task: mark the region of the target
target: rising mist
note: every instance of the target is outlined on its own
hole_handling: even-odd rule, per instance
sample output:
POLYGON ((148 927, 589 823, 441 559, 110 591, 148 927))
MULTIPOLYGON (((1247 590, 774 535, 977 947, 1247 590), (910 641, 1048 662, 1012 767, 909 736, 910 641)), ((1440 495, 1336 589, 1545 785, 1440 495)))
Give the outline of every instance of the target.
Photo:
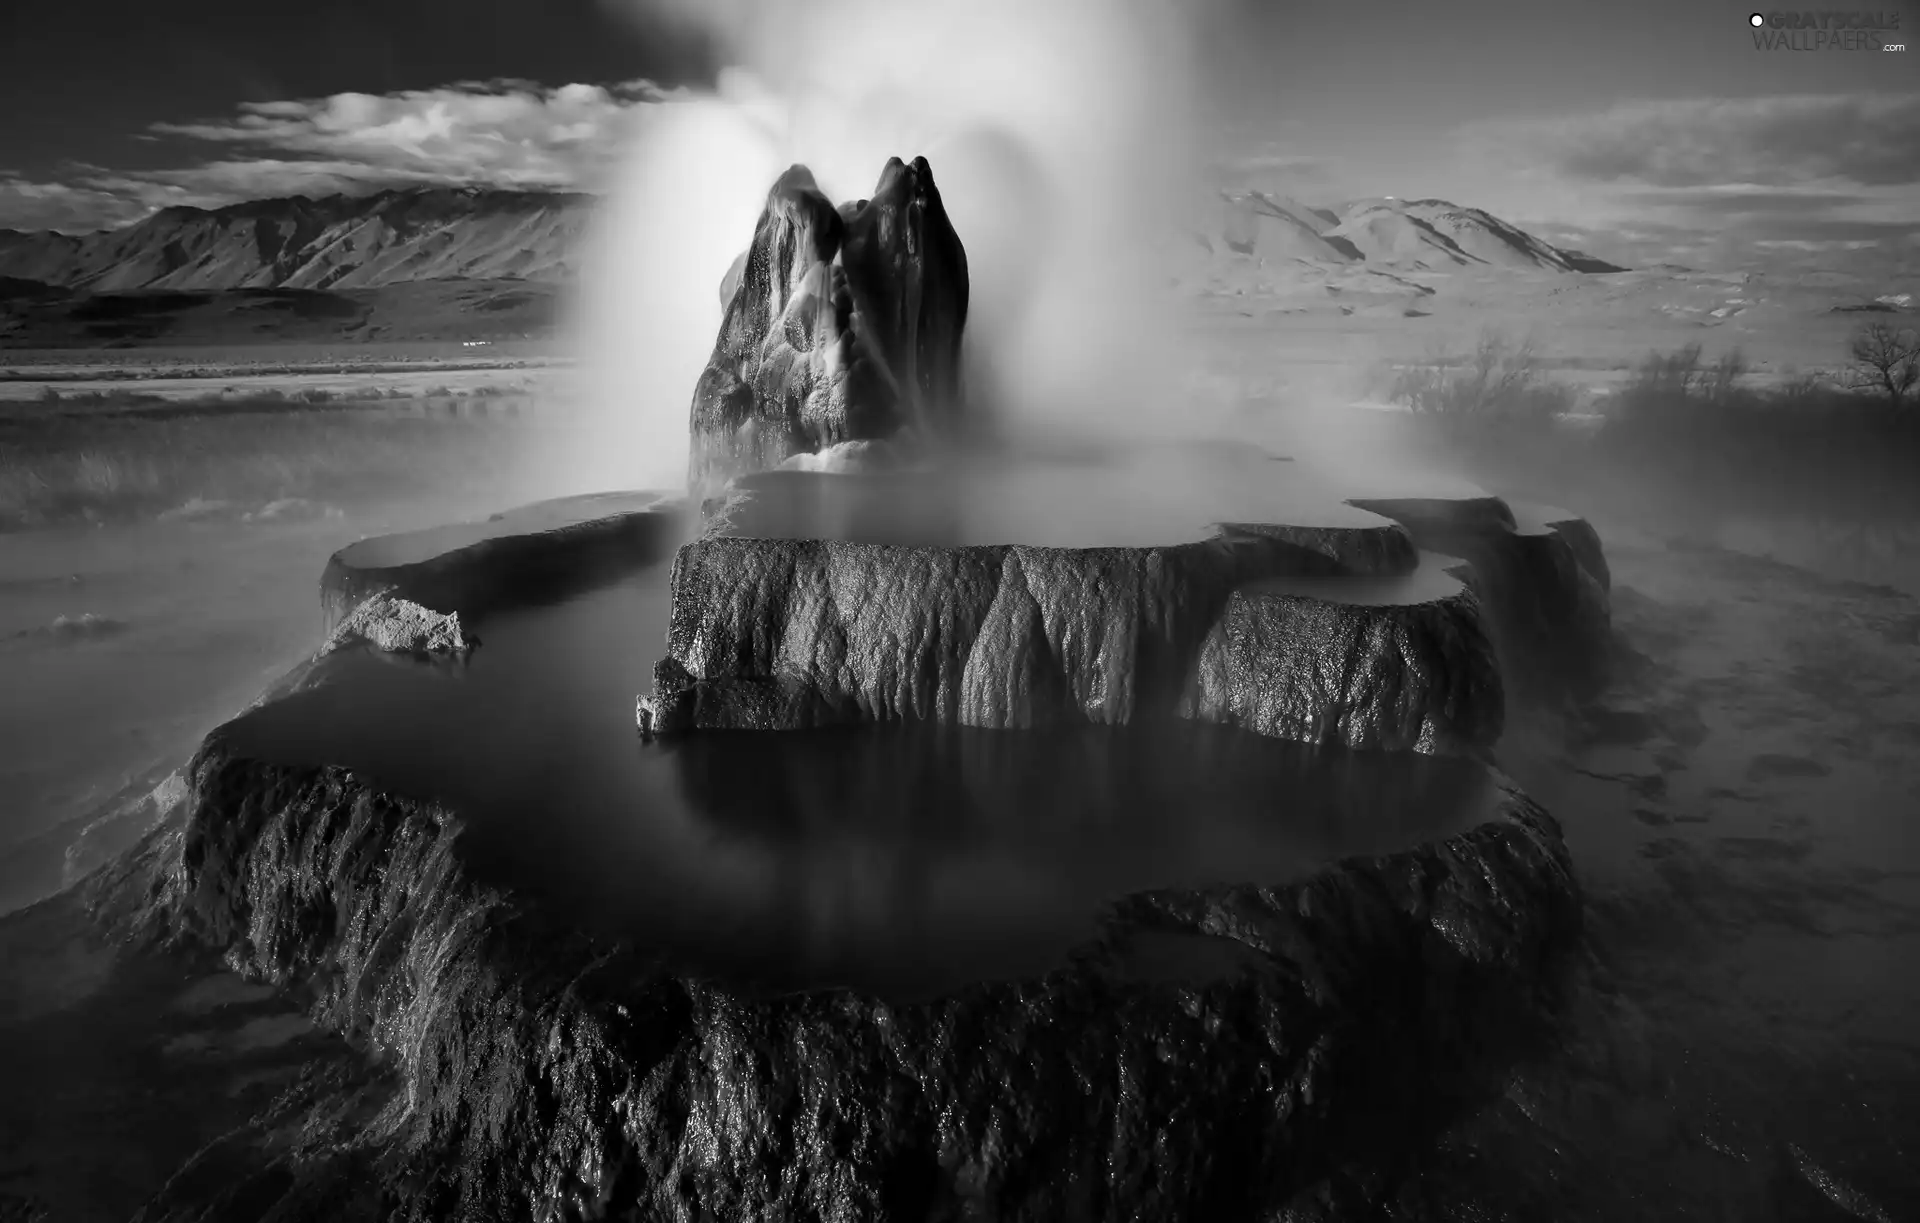
POLYGON ((1067 0, 1039 7, 1014 0, 888 2, 877 0, 700 4, 682 0, 663 9, 714 37, 732 64, 715 86, 646 109, 589 241, 569 330, 584 365, 588 426, 567 443, 567 474, 584 486, 683 486, 690 396, 722 320, 718 286, 729 264, 747 245, 768 187, 786 165, 804 162, 834 200, 864 197, 889 156, 926 155, 968 255, 974 304, 968 326, 969 381, 978 410, 1011 430, 1097 427, 1104 434, 1169 432, 1193 365, 1165 272, 1182 216, 1207 164, 1211 78, 1201 70, 1201 24, 1217 6, 1067 0))

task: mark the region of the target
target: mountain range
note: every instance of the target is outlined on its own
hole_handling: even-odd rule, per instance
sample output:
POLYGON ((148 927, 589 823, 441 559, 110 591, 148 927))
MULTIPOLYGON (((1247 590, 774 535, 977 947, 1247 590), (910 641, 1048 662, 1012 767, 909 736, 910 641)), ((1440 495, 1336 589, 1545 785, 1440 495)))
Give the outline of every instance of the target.
POLYGON ((365 289, 430 280, 567 280, 593 198, 579 194, 464 188, 390 190, 369 196, 290 197, 246 202, 212 210, 173 206, 122 228, 81 235, 0 230, 0 277, 98 293, 136 290, 365 289))
MULTIPOLYGON (((29 348, 151 343, 194 344, 532 338, 552 331, 566 283, 573 277, 594 197, 582 194, 469 188, 421 188, 366 195, 265 199, 214 209, 173 207, 121 228, 81 235, 0 230, 0 347, 29 348)), ((1437 200, 1369 199, 1320 208, 1280 195, 1251 192, 1218 196, 1222 211, 1198 235, 1208 255, 1187 282, 1216 297, 1319 285, 1349 312, 1374 296, 1391 308, 1436 292, 1423 274, 1486 268, 1561 273, 1619 271, 1612 265, 1548 243, 1485 212, 1437 200)))
POLYGON ((1484 211, 1437 199, 1402 200, 1389 197, 1354 200, 1333 208, 1310 206, 1288 197, 1255 191, 1222 194, 1224 208, 1217 247, 1203 234, 1204 243, 1221 254, 1256 257, 1267 262, 1293 260, 1315 265, 1365 265, 1399 271, 1448 271, 1483 268, 1579 273, 1608 273, 1626 270, 1578 251, 1557 247, 1484 211))
MULTIPOLYGON (((0 277, 83 291, 286 289, 349 290, 444 279, 567 281, 594 197, 578 194, 463 188, 389 190, 369 196, 295 197, 252 201, 216 209, 168 208, 126 227, 84 235, 0 230, 0 277)), ((1558 248, 1481 210, 1437 200, 1364 199, 1329 208, 1306 205, 1287 197, 1255 192, 1223 195, 1224 213, 1217 235, 1202 235, 1224 253, 1432 272, 1486 266, 1566 272, 1609 272, 1621 269, 1574 251, 1558 248)))

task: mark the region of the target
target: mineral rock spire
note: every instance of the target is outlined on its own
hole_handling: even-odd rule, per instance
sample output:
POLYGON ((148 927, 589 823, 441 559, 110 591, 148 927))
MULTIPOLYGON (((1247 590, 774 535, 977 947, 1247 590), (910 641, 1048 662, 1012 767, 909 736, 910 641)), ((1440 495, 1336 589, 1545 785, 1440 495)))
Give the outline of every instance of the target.
POLYGON ((790 458, 849 442, 882 440, 905 434, 924 439, 946 433, 960 407, 960 348, 968 301, 967 260, 924 157, 908 164, 891 158, 870 198, 834 207, 805 166, 793 166, 773 185, 747 251, 722 284, 723 322, 709 362, 696 387, 691 414, 689 484, 697 494, 716 488, 734 475, 776 467, 790 458))

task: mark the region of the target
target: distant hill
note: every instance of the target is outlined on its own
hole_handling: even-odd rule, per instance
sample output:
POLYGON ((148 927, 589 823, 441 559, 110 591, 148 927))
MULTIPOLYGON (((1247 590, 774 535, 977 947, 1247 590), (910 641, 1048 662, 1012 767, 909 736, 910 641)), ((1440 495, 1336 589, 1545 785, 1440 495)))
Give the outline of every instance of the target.
MULTIPOLYGON (((565 284, 573 277, 594 197, 580 194, 471 188, 421 188, 358 196, 258 200, 217 209, 171 208, 122 228, 85 235, 0 230, 0 347, 508 338, 551 334, 565 284)), ((1612 265, 1548 243, 1481 210, 1437 200, 1368 199, 1325 208, 1271 192, 1237 192, 1214 196, 1217 213, 1200 236, 1210 252, 1194 283, 1217 295, 1308 290, 1342 313, 1376 308, 1416 312, 1435 289, 1418 281, 1424 273, 1486 268, 1571 273, 1620 271, 1612 265)))
POLYGON ((1361 260, 1363 253, 1344 237, 1328 236, 1338 223, 1338 217, 1330 211, 1309 207, 1289 198, 1258 192, 1226 197, 1226 212, 1221 237, 1228 249, 1241 254, 1343 263, 1361 260))
MULTIPOLYGON (((22 281, 96 293, 160 290, 310 289, 354 290, 445 279, 563 282, 571 279, 593 197, 581 194, 468 188, 419 188, 363 196, 295 197, 247 202, 218 209, 168 208, 129 226, 87 235, 0 230, 0 282, 22 281)), ((1621 271, 1597 259, 1554 246, 1482 210, 1438 200, 1366 199, 1327 209, 1265 192, 1225 193, 1218 232, 1209 239, 1231 253, 1330 265, 1363 264, 1401 271, 1491 267, 1576 272, 1621 271)))
POLYGON ((1583 272, 1617 272, 1625 269, 1588 256, 1552 245, 1480 209, 1460 206, 1437 198, 1407 202, 1399 210, 1405 215, 1425 221, 1432 230, 1448 239, 1465 255, 1492 265, 1583 272))
POLYGON ((1225 216, 1218 239, 1227 252, 1270 260, 1297 260, 1316 265, 1360 264, 1399 271, 1445 271, 1470 268, 1498 268, 1575 273, 1605 273, 1626 270, 1577 251, 1557 247, 1486 212, 1436 199, 1402 200, 1383 197, 1351 201, 1335 209, 1308 206, 1290 198, 1256 191, 1224 194, 1225 216))
POLYGON ((0 349, 165 345, 219 346, 260 343, 335 343, 543 338, 551 333, 558 319, 562 286, 534 281, 438 279, 357 289, 250 288, 207 290, 143 289, 99 294, 23 280, 0 278, 0 349))
POLYGON ((96 293, 154 290, 210 291, 248 289, 355 290, 440 279, 561 281, 568 279, 593 197, 578 194, 466 188, 390 190, 369 196, 292 197, 248 202, 211 210, 183 207, 165 209, 129 226, 86 235, 0 230, 0 280, 25 281, 96 293))

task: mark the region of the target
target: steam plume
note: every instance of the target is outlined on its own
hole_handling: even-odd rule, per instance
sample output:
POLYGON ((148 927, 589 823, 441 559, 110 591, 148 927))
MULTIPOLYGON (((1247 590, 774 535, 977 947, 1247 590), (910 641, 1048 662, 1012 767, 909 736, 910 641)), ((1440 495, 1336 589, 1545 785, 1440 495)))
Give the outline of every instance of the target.
POLYGON ((1192 36, 1202 5, 1166 0, 661 0, 651 7, 706 30, 734 62, 712 91, 649 108, 590 245, 576 323, 597 420, 591 453, 574 458, 602 482, 678 486, 684 481, 687 405, 721 320, 717 288, 730 262, 746 246, 766 190, 782 168, 803 161, 835 200, 865 197, 888 157, 926 155, 968 254, 974 293, 968 340, 976 384, 997 415, 1014 427, 1096 423, 1104 436, 1169 418, 1187 370, 1159 265, 1174 214, 1206 160, 1192 36))

